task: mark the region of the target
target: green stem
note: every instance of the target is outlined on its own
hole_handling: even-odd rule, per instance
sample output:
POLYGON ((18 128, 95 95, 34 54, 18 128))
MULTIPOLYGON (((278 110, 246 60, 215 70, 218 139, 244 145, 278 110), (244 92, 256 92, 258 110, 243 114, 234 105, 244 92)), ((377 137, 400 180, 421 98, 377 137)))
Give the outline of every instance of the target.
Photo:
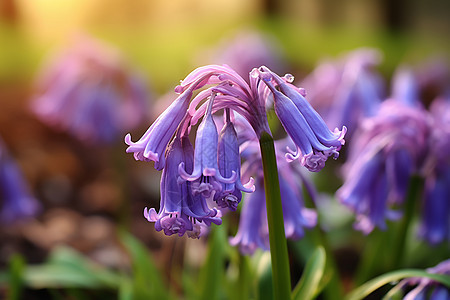
POLYGON ((414 176, 410 179, 408 192, 406 196, 405 203, 405 211, 403 219, 400 223, 399 228, 397 232, 397 236, 394 240, 392 251, 393 255, 391 256, 393 260, 390 263, 390 269, 396 269, 402 266, 405 252, 406 241, 411 222, 413 218, 415 206, 416 203, 424 182, 422 178, 418 176, 414 176))
POLYGON ((291 299, 291 285, 289 265, 287 243, 285 235, 284 224, 277 166, 273 139, 268 133, 263 132, 259 140, 262 158, 264 177, 264 184, 266 197, 267 213, 269 232, 270 250, 271 254, 274 292, 275 299, 291 299))
MULTIPOLYGON (((302 239, 294 244, 301 256, 304 263, 306 263, 315 250, 319 247, 323 247, 326 254, 326 259, 325 272, 321 282, 327 282, 322 292, 324 299, 338 299, 342 298, 344 293, 332 248, 328 240, 327 235, 321 227, 318 225, 307 231, 302 239)), ((305 183, 302 188, 304 201, 306 206, 317 210, 316 204, 313 200, 313 196, 307 185, 305 183)), ((318 219, 318 223, 321 224, 320 219, 318 219)))

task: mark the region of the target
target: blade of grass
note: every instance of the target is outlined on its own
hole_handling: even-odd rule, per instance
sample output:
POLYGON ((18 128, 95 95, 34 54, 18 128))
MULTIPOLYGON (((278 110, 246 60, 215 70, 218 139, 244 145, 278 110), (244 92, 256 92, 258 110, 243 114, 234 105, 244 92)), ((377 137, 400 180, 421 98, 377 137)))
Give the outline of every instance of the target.
POLYGON ((318 247, 314 252, 311 257, 308 261, 306 265, 301 278, 294 290, 292 296, 292 300, 307 300, 315 298, 320 291, 318 291, 320 282, 324 273, 326 258, 325 250, 321 247, 318 247))
POLYGON ((436 274, 427 273, 426 271, 415 269, 405 269, 403 270, 399 270, 387 273, 377 277, 367 282, 354 290, 346 296, 345 300, 357 300, 362 299, 370 294, 374 291, 388 283, 397 281, 404 278, 417 277, 422 277, 429 278, 436 281, 441 283, 450 288, 450 276, 446 275, 436 274))

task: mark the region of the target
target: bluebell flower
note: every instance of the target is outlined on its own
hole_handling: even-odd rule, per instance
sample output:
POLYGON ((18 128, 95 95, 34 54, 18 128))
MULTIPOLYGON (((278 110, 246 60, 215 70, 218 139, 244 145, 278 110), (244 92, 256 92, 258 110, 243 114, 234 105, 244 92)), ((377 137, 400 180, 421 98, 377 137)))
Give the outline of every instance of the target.
POLYGON ((257 183, 261 188, 256 189, 253 193, 249 194, 245 197, 244 204, 241 211, 239 225, 236 235, 232 238, 230 238, 230 244, 233 246, 238 246, 240 250, 243 254, 253 254, 257 249, 268 250, 269 248, 269 241, 267 225, 266 205, 262 177, 260 177, 257 183))
POLYGON ((218 162, 219 172, 226 177, 231 177, 233 173, 237 174, 236 181, 231 183, 222 183, 222 190, 214 195, 214 199, 220 208, 229 208, 233 211, 235 211, 242 198, 242 192, 250 193, 254 191, 253 178, 250 178, 249 182, 243 185, 241 181, 241 161, 239 151, 239 144, 237 134, 233 124, 231 121, 230 113, 229 109, 226 109, 226 120, 223 128, 220 133, 218 145, 218 162))
POLYGON ((261 77, 274 95, 274 104, 275 112, 286 131, 292 139, 297 148, 296 152, 291 151, 286 155, 287 159, 291 161, 300 158, 302 164, 310 171, 317 172, 323 168, 328 157, 331 156, 336 159, 339 155, 339 151, 344 142, 344 136, 346 132, 346 127, 344 126, 341 132, 337 129, 333 132, 330 131, 320 116, 314 110, 300 92, 271 71, 264 67, 260 68, 261 77), (280 90, 276 89, 274 84, 271 84, 273 80, 280 90))
POLYGON ((205 199, 201 195, 192 193, 192 183, 181 179, 178 173, 179 166, 182 162, 188 172, 193 170, 193 158, 194 150, 187 136, 180 138, 176 137, 169 146, 166 155, 165 166, 162 173, 160 190, 161 194, 160 209, 158 214, 154 208, 149 209, 145 208, 144 215, 148 221, 155 222, 155 229, 159 231, 163 230, 166 235, 170 235, 177 234, 182 237, 186 232, 191 237, 198 238, 201 231, 200 226, 202 223, 208 226, 212 223, 217 224, 221 224, 220 213, 215 209, 209 209, 205 199))
MULTIPOLYGON (((428 145, 427 140, 429 129, 428 117, 427 112, 415 103, 411 93, 397 91, 395 95, 408 98, 397 98, 384 101, 380 106, 377 114, 361 123, 359 131, 355 134, 353 142, 350 148, 349 158, 343 168, 344 180, 344 185, 337 191, 336 195, 341 202, 355 212, 357 221, 355 227, 365 233, 369 233, 376 227, 386 229, 385 219, 394 220, 401 216, 400 212, 389 209, 393 205, 401 205, 406 195, 410 178, 413 174, 418 173, 428 145)), ((410 85, 403 85, 404 89, 409 89, 410 85)))
POLYGON ((398 100, 402 101, 406 104, 413 105, 420 105, 419 95, 420 97, 419 91, 419 87, 415 76, 411 70, 405 66, 404 67, 398 68, 395 73, 393 79, 392 93, 391 97, 398 100))
POLYGON ((373 68, 381 62, 381 54, 378 50, 367 48, 362 48, 353 51, 336 60, 325 61, 315 68, 313 72, 302 81, 302 85, 308 92, 307 97, 312 106, 316 109, 331 128, 338 127, 345 125, 348 129, 347 139, 354 133, 360 122, 363 118, 373 116, 376 112, 381 101, 385 96, 385 85, 380 74, 373 68))
POLYGON ((182 179, 192 182, 192 190, 195 195, 200 194, 207 198, 222 191, 221 183, 226 184, 234 184, 237 179, 237 175, 236 171, 232 170, 230 176, 226 178, 221 174, 218 165, 218 134, 216 126, 212 117, 212 108, 215 96, 213 93, 208 103, 208 109, 201 123, 198 128, 195 143, 194 168, 191 174, 186 171, 184 163, 182 161, 179 166, 179 172, 182 179))
POLYGON ((76 40, 75 44, 58 57, 54 58, 51 65, 43 69, 43 73, 38 79, 39 94, 31 102, 33 112, 37 115, 40 120, 57 129, 69 132, 81 140, 91 143, 110 143, 115 141, 123 132, 135 128, 147 115, 149 94, 142 78, 137 73, 129 71, 119 54, 115 50, 96 41, 84 37, 76 40))
POLYGON ((1 203, 0 218, 0 222, 10 224, 28 218, 35 216, 39 212, 41 207, 38 201, 31 194, 24 178, 16 164, 9 155, 4 145, 0 140, 0 197, 1 203))
POLYGON ((165 162, 165 155, 166 148, 173 136, 183 118, 185 117, 189 102, 192 96, 192 89, 187 89, 173 101, 173 102, 154 122, 137 142, 132 142, 130 133, 125 136, 125 143, 129 146, 126 150, 127 153, 134 153, 135 160, 148 161, 155 161, 155 169, 160 170, 164 168, 165 162))
POLYGON ((420 236, 432 244, 437 244, 446 241, 450 241, 450 162, 450 155, 448 151, 450 144, 450 97, 446 96, 434 100, 430 108, 432 119, 431 133, 429 140, 429 150, 422 172, 426 180, 425 185, 422 220, 419 231, 420 236))

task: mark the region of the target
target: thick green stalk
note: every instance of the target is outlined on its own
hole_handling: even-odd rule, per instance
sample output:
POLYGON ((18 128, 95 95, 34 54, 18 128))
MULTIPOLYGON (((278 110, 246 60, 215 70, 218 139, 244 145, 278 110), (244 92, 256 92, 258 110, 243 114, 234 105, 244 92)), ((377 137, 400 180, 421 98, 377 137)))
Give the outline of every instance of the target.
POLYGON ((272 269, 274 292, 275 299, 290 299, 291 295, 291 285, 289 265, 287 245, 285 234, 282 207, 279 184, 277 165, 273 139, 268 133, 263 132, 259 140, 262 158, 264 177, 264 184, 266 197, 267 213, 269 232, 270 248, 272 264, 272 269))

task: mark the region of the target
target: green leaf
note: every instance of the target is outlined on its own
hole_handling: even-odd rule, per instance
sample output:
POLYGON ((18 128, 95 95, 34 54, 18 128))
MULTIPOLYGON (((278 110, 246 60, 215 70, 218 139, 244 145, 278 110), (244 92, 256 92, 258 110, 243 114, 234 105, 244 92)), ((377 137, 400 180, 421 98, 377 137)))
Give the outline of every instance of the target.
POLYGON ((257 276, 258 280, 258 300, 273 300, 274 298, 273 288, 272 269, 271 258, 270 253, 264 252, 261 256, 258 262, 257 276))
POLYGON ((119 285, 118 300, 134 300, 133 289, 132 283, 128 280, 123 280, 120 286, 119 285))
POLYGON ((20 299, 23 283, 23 275, 25 264, 25 262, 22 256, 16 254, 11 257, 9 264, 9 287, 7 297, 8 300, 15 300, 20 299))
POLYGON ((87 259, 77 252, 67 247, 59 247, 54 250, 50 256, 48 262, 42 265, 30 266, 25 269, 24 276, 24 280, 27 285, 33 288, 117 288, 121 280, 120 276, 95 264, 91 261, 87 259))
POLYGON ((427 273, 426 271, 414 269, 405 269, 403 270, 399 270, 387 273, 377 277, 369 281, 352 291, 345 299, 348 300, 355 300, 362 299, 370 294, 374 291, 388 283, 393 282, 400 280, 404 278, 416 277, 420 277, 429 278, 436 281, 441 283, 450 288, 450 276, 446 275, 427 273))
POLYGON ((326 257, 325 251, 323 247, 318 247, 314 252, 311 257, 308 261, 304 270, 301 278, 294 290, 292 295, 292 299, 297 300, 306 300, 313 299, 320 291, 318 290, 320 282, 323 276, 325 267, 326 257))
MULTIPOLYGON (((165 284, 161 279, 162 275, 158 270, 152 258, 151 254, 143 244, 129 233, 125 231, 120 233, 120 238, 123 244, 129 252, 132 261, 133 269, 133 290, 132 294, 135 297, 153 297, 156 299, 168 299, 169 294, 165 284)), ((130 293, 127 289, 127 286, 123 286, 122 292, 124 296, 130 293)))
POLYGON ((225 271, 225 250, 227 246, 226 233, 226 229, 224 225, 220 226, 215 226, 211 231, 209 238, 208 251, 207 258, 201 270, 200 277, 201 295, 200 299, 209 300, 219 299, 221 285, 225 271))

